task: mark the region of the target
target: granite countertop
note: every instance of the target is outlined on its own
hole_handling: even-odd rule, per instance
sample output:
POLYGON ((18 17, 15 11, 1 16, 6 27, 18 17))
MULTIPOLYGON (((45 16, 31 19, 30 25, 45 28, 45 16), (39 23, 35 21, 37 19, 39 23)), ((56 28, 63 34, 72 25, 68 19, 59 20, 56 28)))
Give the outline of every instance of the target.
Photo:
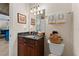
POLYGON ((43 36, 33 35, 19 35, 19 37, 21 37, 31 39, 38 40, 42 38, 43 38, 43 36))

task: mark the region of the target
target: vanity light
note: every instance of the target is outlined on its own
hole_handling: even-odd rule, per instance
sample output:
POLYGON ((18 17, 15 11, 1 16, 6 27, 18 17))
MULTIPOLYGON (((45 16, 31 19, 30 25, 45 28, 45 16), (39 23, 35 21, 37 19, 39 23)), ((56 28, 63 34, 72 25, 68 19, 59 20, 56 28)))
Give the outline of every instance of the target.
POLYGON ((39 4, 38 6, 38 12, 40 9, 39 4))
POLYGON ((33 12, 32 7, 30 11, 32 14, 33 12))
POLYGON ((39 14, 39 11, 36 13, 39 14))
POLYGON ((36 15, 36 13, 33 14, 36 15))
POLYGON ((41 10, 40 13, 43 14, 43 10, 41 10))
POLYGON ((40 9, 40 6, 37 4, 35 4, 33 8, 31 8, 30 12, 34 14, 34 15, 43 14, 43 9, 40 9))
POLYGON ((34 12, 36 12, 36 8, 34 6, 34 12))

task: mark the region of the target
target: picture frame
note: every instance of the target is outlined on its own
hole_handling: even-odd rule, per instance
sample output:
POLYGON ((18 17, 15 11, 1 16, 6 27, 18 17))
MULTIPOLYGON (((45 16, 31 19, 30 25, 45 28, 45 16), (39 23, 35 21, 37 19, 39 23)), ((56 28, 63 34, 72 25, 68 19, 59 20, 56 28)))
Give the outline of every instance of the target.
POLYGON ((50 15, 48 18, 48 23, 51 24, 55 24, 56 23, 55 16, 56 15, 50 15))
POLYGON ((35 19, 33 18, 31 18, 31 25, 35 25, 35 19))
POLYGON ((58 13, 56 19, 56 24, 62 24, 66 23, 65 17, 64 13, 58 13))
POLYGON ((25 24, 26 24, 26 16, 22 14, 18 13, 17 14, 18 23, 25 24))

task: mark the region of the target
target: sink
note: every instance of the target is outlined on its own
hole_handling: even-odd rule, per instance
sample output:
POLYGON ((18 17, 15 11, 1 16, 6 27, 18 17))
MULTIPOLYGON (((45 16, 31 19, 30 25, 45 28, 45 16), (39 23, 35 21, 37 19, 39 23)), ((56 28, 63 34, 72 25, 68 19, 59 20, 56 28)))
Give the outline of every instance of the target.
POLYGON ((40 37, 36 35, 27 35, 25 36, 20 36, 22 37, 29 38, 37 40, 41 38, 42 37, 40 37))
POLYGON ((24 37, 33 38, 36 36, 30 35, 24 37))

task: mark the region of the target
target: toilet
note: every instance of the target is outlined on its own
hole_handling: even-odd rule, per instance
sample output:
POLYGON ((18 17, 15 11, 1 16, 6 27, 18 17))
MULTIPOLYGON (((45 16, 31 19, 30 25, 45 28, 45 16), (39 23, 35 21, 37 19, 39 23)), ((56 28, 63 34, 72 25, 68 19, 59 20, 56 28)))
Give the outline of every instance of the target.
POLYGON ((51 43, 49 39, 48 41, 50 53, 49 56, 61 56, 63 54, 64 48, 64 43, 58 44, 51 43))

